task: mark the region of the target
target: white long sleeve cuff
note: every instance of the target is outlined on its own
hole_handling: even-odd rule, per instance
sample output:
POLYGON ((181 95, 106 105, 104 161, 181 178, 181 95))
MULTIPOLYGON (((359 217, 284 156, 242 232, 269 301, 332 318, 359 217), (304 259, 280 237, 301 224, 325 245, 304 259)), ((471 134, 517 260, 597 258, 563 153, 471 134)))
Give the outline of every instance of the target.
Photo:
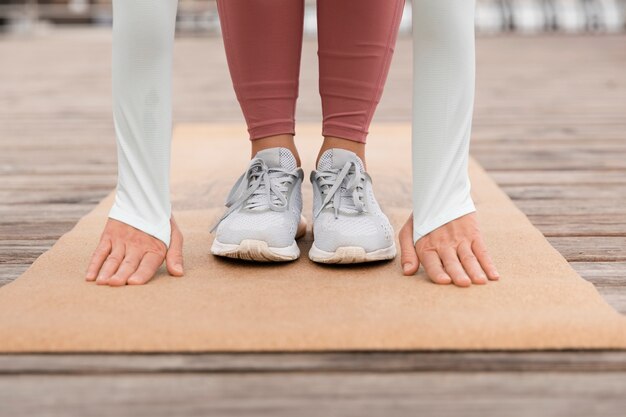
POLYGON ((113 51, 112 62, 113 112, 118 154, 118 181, 115 202, 108 216, 130 225, 159 239, 169 246, 171 233, 170 226, 171 208, 169 182, 172 121, 171 96, 171 80, 177 0, 114 0, 113 5, 113 51))
POLYGON ((474 0, 413 0, 414 90, 413 95, 412 144, 413 178, 413 212, 414 242, 441 226, 476 210, 470 195, 471 188, 468 171, 469 146, 473 111, 475 74, 474 41, 474 0))

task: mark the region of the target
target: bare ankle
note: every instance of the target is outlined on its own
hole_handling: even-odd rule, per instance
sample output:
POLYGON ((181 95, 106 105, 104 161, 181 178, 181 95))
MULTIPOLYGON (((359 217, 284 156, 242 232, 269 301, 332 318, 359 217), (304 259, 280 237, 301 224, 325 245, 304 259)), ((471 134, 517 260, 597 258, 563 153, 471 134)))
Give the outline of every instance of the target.
POLYGON ((251 140, 251 157, 254 157, 259 151, 270 148, 281 147, 289 149, 295 157, 296 161, 298 167, 301 166, 300 158, 297 149, 295 145, 294 136, 290 134, 282 134, 251 140))
POLYGON ((317 157, 316 166, 322 154, 327 150, 335 148, 344 149, 353 152, 361 159, 366 169, 365 148, 365 143, 358 142, 351 140, 342 138, 326 136, 324 140, 317 157))

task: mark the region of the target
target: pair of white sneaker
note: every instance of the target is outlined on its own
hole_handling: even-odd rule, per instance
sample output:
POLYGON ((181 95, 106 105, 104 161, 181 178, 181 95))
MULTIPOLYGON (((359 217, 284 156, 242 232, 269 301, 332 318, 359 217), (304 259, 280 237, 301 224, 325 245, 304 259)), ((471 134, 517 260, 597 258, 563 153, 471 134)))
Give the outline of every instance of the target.
MULTIPOLYGON (((302 192, 303 170, 297 166, 295 157, 288 149, 276 147, 258 152, 250 162, 246 171, 237 181, 230 192, 226 202, 227 210, 213 229, 217 232, 210 251, 215 255, 257 261, 289 261, 297 259, 301 253, 295 240, 306 233, 306 221, 302 214, 302 192)), ((310 179, 313 185, 313 228, 314 242, 309 252, 309 258, 315 262, 328 263, 356 263, 392 259, 396 254, 393 230, 388 219, 381 210, 374 196, 371 179, 364 169, 362 161, 355 153, 341 149, 330 149, 321 156, 316 170, 311 173, 310 179)))

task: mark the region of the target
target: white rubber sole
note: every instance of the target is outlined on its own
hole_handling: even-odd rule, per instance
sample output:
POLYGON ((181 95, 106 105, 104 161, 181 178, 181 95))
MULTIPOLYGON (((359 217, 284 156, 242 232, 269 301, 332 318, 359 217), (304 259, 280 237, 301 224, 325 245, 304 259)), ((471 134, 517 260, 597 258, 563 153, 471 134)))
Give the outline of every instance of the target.
POLYGON ((388 260, 393 259, 396 255, 396 248, 394 244, 386 248, 370 252, 366 252, 364 248, 351 246, 352 247, 340 247, 334 252, 330 252, 324 251, 316 247, 314 242, 309 252, 309 258, 313 261, 318 263, 335 264, 352 264, 388 260))
POLYGON ((296 260, 300 255, 300 251, 296 241, 306 233, 307 225, 306 219, 301 215, 293 243, 287 247, 270 247, 268 243, 262 240, 248 239, 242 240, 240 244, 228 244, 219 242, 216 237, 213 242, 211 248, 212 255, 252 261, 265 262, 286 262, 296 260))
POLYGON ((300 255, 300 251, 298 246, 294 239, 293 244, 287 247, 270 247, 267 242, 260 240, 251 240, 253 239, 244 240, 239 244, 228 244, 222 243, 215 239, 211 247, 211 252, 213 255, 252 261, 265 262, 284 262, 296 260, 300 255))

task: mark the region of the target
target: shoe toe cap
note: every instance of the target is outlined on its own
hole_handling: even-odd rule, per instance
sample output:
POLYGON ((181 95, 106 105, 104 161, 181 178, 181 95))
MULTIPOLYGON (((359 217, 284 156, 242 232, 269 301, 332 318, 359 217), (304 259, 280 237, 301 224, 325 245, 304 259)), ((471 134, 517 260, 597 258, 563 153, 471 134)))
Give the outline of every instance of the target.
POLYGON ((315 244, 319 249, 332 252, 337 250, 340 247, 361 247, 369 252, 389 247, 393 242, 393 230, 387 219, 372 215, 342 216, 335 218, 331 213, 322 213, 314 225, 315 244))
POLYGON ((256 213, 247 211, 242 213, 236 212, 229 216, 221 222, 216 231, 216 238, 219 242, 229 244, 239 244, 244 240, 259 240, 267 242, 270 247, 285 247, 291 245, 294 239, 297 222, 294 226, 292 216, 288 216, 284 213, 267 211, 256 213))

